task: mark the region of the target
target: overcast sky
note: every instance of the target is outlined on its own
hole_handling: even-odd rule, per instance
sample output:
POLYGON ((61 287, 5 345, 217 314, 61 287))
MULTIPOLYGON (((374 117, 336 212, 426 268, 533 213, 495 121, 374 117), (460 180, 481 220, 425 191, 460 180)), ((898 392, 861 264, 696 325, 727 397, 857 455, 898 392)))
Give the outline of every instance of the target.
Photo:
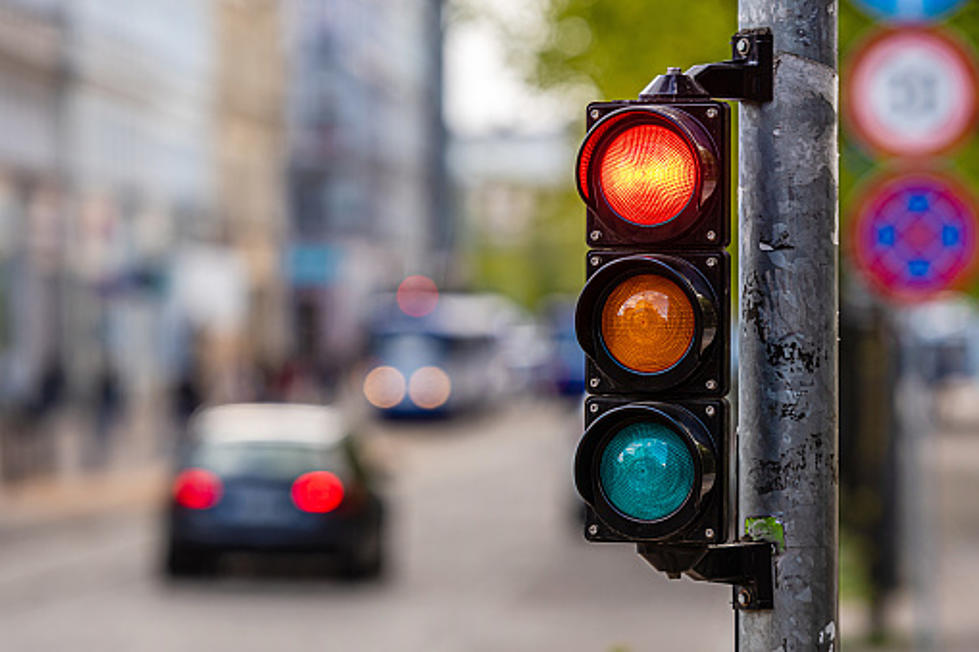
MULTIPOLYGON (((522 80, 520 72, 508 67, 504 45, 499 34, 489 21, 476 19, 459 24, 451 24, 446 34, 445 57, 445 109, 448 128, 457 135, 473 136, 502 131, 525 133, 554 132, 555 117, 567 119, 571 114, 558 97, 545 95, 527 86, 522 80)), ((493 10, 507 20, 522 21, 520 25, 542 26, 542 20, 533 0, 494 0, 493 10)))

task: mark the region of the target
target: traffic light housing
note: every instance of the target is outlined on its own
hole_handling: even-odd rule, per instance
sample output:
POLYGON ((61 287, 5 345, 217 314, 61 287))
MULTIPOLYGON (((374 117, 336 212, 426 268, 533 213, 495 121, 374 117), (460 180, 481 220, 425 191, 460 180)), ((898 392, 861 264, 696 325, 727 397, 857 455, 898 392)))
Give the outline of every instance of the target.
POLYGON ((588 132, 578 153, 576 177, 578 190, 587 207, 587 231, 589 244, 598 248, 643 245, 670 246, 727 246, 730 237, 729 160, 730 138, 730 108, 726 103, 709 100, 704 94, 703 99, 664 102, 653 100, 598 102, 588 104, 586 117, 588 132))
POLYGON ((698 399, 682 401, 636 401, 630 397, 592 396, 586 401, 586 429, 577 449, 575 464, 575 485, 589 508, 585 536, 592 541, 667 542, 671 545, 704 546, 725 541, 731 508, 725 499, 732 494, 725 488, 730 480, 725 463, 731 457, 728 404, 722 399, 698 399))
POLYGON ((593 248, 587 253, 586 282, 576 306, 575 324, 578 340, 586 355, 586 427, 575 456, 575 486, 588 507, 586 538, 593 541, 627 541, 649 546, 697 548, 730 541, 733 506, 729 404, 725 401, 730 375, 730 259, 725 249, 730 240, 730 109, 675 68, 649 86, 637 101, 594 102, 586 107, 587 132, 576 161, 577 190, 586 204, 586 239, 593 248))
POLYGON ((773 39, 769 28, 745 29, 731 37, 732 59, 694 66, 685 73, 676 67, 657 77, 633 100, 591 103, 586 110, 587 132, 575 163, 576 186, 586 206, 587 273, 575 314, 576 335, 586 355, 585 429, 574 459, 575 485, 586 505, 585 537, 592 541, 634 542, 641 557, 670 576, 734 585, 735 608, 753 610, 774 608, 774 534, 736 537, 737 444, 726 399, 730 373, 730 259, 725 250, 730 240, 730 109, 712 97, 761 103, 773 100, 774 74, 773 39))

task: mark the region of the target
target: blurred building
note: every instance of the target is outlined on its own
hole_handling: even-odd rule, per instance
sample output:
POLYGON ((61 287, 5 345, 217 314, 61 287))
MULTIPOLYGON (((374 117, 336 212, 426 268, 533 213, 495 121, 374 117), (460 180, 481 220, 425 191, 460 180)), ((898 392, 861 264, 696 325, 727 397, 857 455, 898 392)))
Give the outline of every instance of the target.
POLYGON ((369 293, 379 288, 390 288, 410 272, 440 276, 449 255, 450 234, 444 167, 444 130, 442 118, 442 0, 332 0, 294 0, 290 5, 291 68, 293 80, 290 107, 290 159, 289 192, 291 207, 289 276, 293 291, 293 323, 299 355, 313 359, 326 371, 342 369, 358 351, 369 293))
POLYGON ((466 237, 505 242, 521 235, 533 219, 537 203, 536 199, 542 191, 565 189, 571 180, 568 161, 573 159, 574 154, 566 134, 562 132, 532 134, 492 133, 485 135, 453 138, 449 152, 449 161, 454 184, 459 188, 463 208, 466 237))
POLYGON ((584 253, 582 236, 583 214, 570 187, 573 180, 568 162, 575 157, 569 135, 560 131, 531 134, 492 133, 454 138, 449 148, 449 166, 459 199, 460 223, 457 245, 466 255, 459 258, 455 275, 472 286, 504 293, 528 307, 539 305, 546 295, 576 291, 580 284, 580 260, 584 253))
POLYGON ((62 61, 67 35, 55 5, 39 3, 0 4, 0 134, 0 254, 0 395, 6 401, 25 405, 39 402, 45 369, 53 367, 58 354, 58 258, 60 222, 55 204, 60 202, 66 163, 62 145, 65 131, 62 97, 67 73, 62 61))
POLYGON ((221 0, 216 5, 217 41, 216 121, 218 211, 227 242, 240 257, 247 275, 244 326, 227 345, 224 352, 230 356, 226 368, 238 378, 249 371, 241 368, 240 360, 266 367, 280 364, 287 354, 286 287, 283 275, 283 254, 288 227, 286 204, 286 99, 289 80, 287 67, 283 3, 278 0, 221 0))
POLYGON ((164 393, 184 375, 195 373, 212 382, 213 398, 247 397, 248 388, 235 386, 253 361, 281 355, 286 345, 281 256, 286 224, 284 98, 287 79, 281 2, 274 0, 140 0, 3 0, 0 4, 0 214, 0 398, 10 410, 36 405, 42 411, 65 400, 91 406, 111 400, 126 414, 165 409, 164 393))

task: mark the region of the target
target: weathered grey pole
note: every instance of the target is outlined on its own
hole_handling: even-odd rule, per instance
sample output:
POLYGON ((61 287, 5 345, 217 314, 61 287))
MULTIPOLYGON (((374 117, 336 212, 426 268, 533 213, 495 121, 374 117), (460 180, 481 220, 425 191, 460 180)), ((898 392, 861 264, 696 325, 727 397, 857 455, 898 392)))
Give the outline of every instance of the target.
POLYGON ((839 650, 838 591, 838 285, 837 0, 739 0, 740 28, 772 28, 775 60, 774 101, 764 104, 740 103, 739 162, 740 285, 739 438, 739 519, 773 515, 783 524, 785 547, 777 556, 774 610, 739 612, 737 627, 739 652, 839 650))

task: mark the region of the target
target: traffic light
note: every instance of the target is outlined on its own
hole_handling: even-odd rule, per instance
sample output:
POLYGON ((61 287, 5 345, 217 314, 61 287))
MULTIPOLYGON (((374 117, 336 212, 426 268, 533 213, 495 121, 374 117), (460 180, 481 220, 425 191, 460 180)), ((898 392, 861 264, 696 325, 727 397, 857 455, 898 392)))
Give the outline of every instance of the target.
MULTIPOLYGON (((585 537, 594 541, 624 541, 688 551, 732 539, 731 438, 727 394, 730 374, 730 259, 725 249, 730 239, 730 112, 728 104, 715 100, 692 78, 672 68, 645 89, 638 100, 591 103, 586 109, 587 133, 578 155, 576 173, 579 193, 586 204, 587 274, 574 315, 577 337, 586 355, 586 428, 577 448, 574 470, 576 489, 589 507, 585 537)), ((670 572, 690 570, 682 563, 670 572)))

